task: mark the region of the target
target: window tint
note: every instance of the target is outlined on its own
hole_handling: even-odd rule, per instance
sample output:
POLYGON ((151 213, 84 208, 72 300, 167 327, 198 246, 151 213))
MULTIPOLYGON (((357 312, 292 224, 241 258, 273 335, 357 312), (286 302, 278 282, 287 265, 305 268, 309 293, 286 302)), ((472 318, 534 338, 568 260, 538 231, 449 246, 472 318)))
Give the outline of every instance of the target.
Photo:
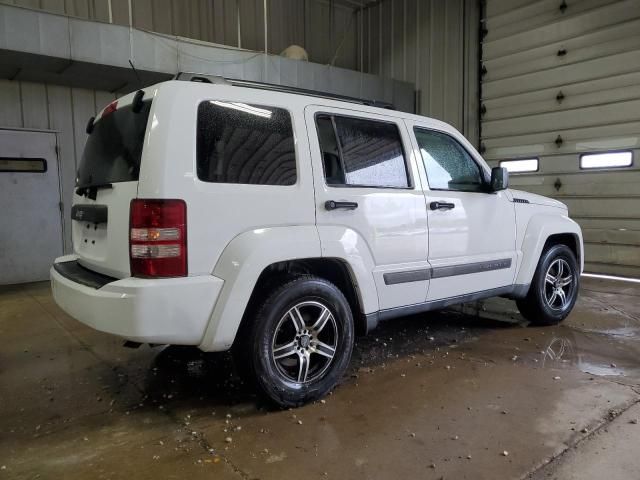
POLYGON ((482 191, 484 182, 480 168, 470 155, 456 140, 445 134, 429 130, 415 128, 414 130, 424 163, 430 188, 444 190, 473 191, 482 191))
POLYGON ((392 123, 367 120, 350 117, 320 115, 316 119, 325 172, 325 177, 328 185, 341 185, 406 188, 409 184, 400 136, 397 126, 392 123))
POLYGON ((76 186, 80 187, 138 180, 143 146, 143 142, 152 101, 145 101, 141 110, 137 113, 133 112, 131 105, 119 108, 110 113, 103 113, 103 117, 96 122, 92 131, 87 140, 78 171, 76 186))
POLYGON ((201 103, 198 110, 197 151, 197 177, 204 181, 218 183, 276 185, 293 185, 296 181, 296 164, 292 126, 289 113, 284 109, 231 102, 210 101, 201 103))

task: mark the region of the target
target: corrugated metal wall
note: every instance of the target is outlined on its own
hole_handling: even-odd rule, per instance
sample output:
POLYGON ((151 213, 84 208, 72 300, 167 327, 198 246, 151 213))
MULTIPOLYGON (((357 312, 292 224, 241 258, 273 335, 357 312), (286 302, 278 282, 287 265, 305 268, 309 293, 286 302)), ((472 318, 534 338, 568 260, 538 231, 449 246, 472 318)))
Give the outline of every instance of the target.
MULTIPOLYGON (((373 3, 324 0, 268 0, 268 52, 277 53, 294 42, 307 48, 312 62, 337 66, 417 83, 419 112, 450 122, 464 132, 472 141, 476 140, 474 115, 477 108, 475 101, 477 60, 473 53, 477 43, 478 17, 474 17, 476 0, 385 0, 373 3), (364 4, 362 12, 357 8, 359 3, 364 4)), ((62 191, 65 208, 64 217, 68 223, 76 166, 86 139, 84 131, 86 120, 114 97, 112 93, 27 82, 0 80, 0 127, 56 130, 58 138, 62 178, 62 191)), ((240 45, 244 48, 262 51, 264 47, 263 0, 131 0, 133 25, 138 28, 238 46, 238 18, 240 18, 240 45)), ((129 25, 129 0, 0 0, 3 3, 123 25, 129 25)), ((65 250, 70 251, 70 241, 67 232, 65 250)), ((353 82, 363 82, 355 71, 353 82)), ((354 87, 355 96, 361 90, 354 87)))
POLYGON ((52 130, 57 132, 58 158, 60 163, 61 191, 64 207, 65 252, 71 252, 70 232, 71 228, 70 211, 77 167, 77 162, 84 148, 87 136, 85 130, 87 120, 114 99, 114 95, 108 92, 49 85, 38 83, 11 81, 0 79, 0 127, 21 128, 36 130, 52 130))
POLYGON ((478 43, 479 9, 477 0, 382 0, 365 6, 357 21, 362 31, 362 42, 359 53, 360 67, 366 72, 415 83, 417 92, 417 111, 421 114, 446 121, 460 130, 476 145, 478 138, 477 96, 478 72, 478 43))
MULTIPOLYGON (((267 51, 277 54, 291 44, 298 44, 306 49, 312 62, 337 66, 415 83, 417 92, 416 112, 449 122, 460 130, 476 145, 478 140, 477 63, 479 8, 476 0, 267 0, 267 51)), ((264 0, 131 0, 131 19, 133 27, 254 50, 264 52, 264 0)), ((6 3, 105 22, 129 25, 129 0, 0 0, 6 3)))
POLYGON ((512 186, 559 199, 568 205, 570 215, 582 226, 585 243, 585 269, 593 272, 640 276, 640 0, 598 0, 566 1, 488 0, 486 7, 486 36, 482 45, 483 61, 482 102, 485 110, 481 128, 486 158, 494 162, 507 159, 539 157, 539 172, 511 176, 512 186), (579 154, 630 149, 635 157, 632 167, 604 170, 581 170, 579 154))
MULTIPOLYGON (((264 52, 264 0, 131 0, 131 22, 136 28, 264 52)), ((326 64, 331 62, 339 45, 342 45, 333 65, 357 70, 357 29, 353 19, 354 8, 329 0, 267 0, 268 53, 278 54, 291 44, 301 45, 307 50, 312 62, 326 64)), ((9 4, 98 21, 126 25, 130 25, 128 0, 1 0, 0 3, 9 4)))

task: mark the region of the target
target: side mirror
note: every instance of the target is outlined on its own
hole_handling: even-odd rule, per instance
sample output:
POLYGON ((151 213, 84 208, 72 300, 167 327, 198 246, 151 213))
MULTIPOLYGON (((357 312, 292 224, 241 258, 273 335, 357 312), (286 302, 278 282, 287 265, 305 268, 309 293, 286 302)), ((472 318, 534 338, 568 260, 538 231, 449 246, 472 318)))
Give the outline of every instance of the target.
POLYGON ((493 192, 504 190, 508 188, 508 182, 509 174, 506 168, 502 167, 495 167, 491 169, 490 191, 493 192))

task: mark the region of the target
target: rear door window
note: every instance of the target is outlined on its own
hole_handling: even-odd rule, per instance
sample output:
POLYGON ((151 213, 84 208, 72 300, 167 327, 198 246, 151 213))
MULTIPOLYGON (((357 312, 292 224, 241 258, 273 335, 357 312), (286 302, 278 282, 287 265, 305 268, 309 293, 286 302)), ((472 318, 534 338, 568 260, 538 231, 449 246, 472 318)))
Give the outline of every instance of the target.
POLYGON ((322 114, 315 117, 323 159, 326 181, 328 185, 339 186, 397 188, 406 188, 410 187, 399 129, 395 123, 335 115, 322 114))
POLYGON ((292 185, 296 183, 296 162, 293 131, 290 114, 284 109, 236 102, 208 101, 200 104, 198 110, 197 147, 197 174, 199 179, 207 182, 220 183, 266 185, 292 185))
POLYGON ((145 133, 152 101, 144 101, 142 109, 137 113, 133 113, 131 105, 119 108, 96 121, 87 141, 78 171, 76 182, 78 187, 83 187, 138 180, 145 133))

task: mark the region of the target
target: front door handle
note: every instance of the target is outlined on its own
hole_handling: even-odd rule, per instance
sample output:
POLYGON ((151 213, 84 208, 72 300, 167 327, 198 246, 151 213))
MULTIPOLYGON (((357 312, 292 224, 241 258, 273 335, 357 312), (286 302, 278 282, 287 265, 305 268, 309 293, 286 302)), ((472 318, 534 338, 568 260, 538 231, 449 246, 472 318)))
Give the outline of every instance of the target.
POLYGON ((337 209, 347 209, 352 210, 358 208, 358 202, 338 201, 329 200, 325 202, 325 209, 331 211, 337 209))
POLYGON ((433 210, 438 210, 442 209, 445 210, 449 210, 455 208, 455 204, 453 203, 438 201, 434 201, 430 203, 430 209, 433 210))

